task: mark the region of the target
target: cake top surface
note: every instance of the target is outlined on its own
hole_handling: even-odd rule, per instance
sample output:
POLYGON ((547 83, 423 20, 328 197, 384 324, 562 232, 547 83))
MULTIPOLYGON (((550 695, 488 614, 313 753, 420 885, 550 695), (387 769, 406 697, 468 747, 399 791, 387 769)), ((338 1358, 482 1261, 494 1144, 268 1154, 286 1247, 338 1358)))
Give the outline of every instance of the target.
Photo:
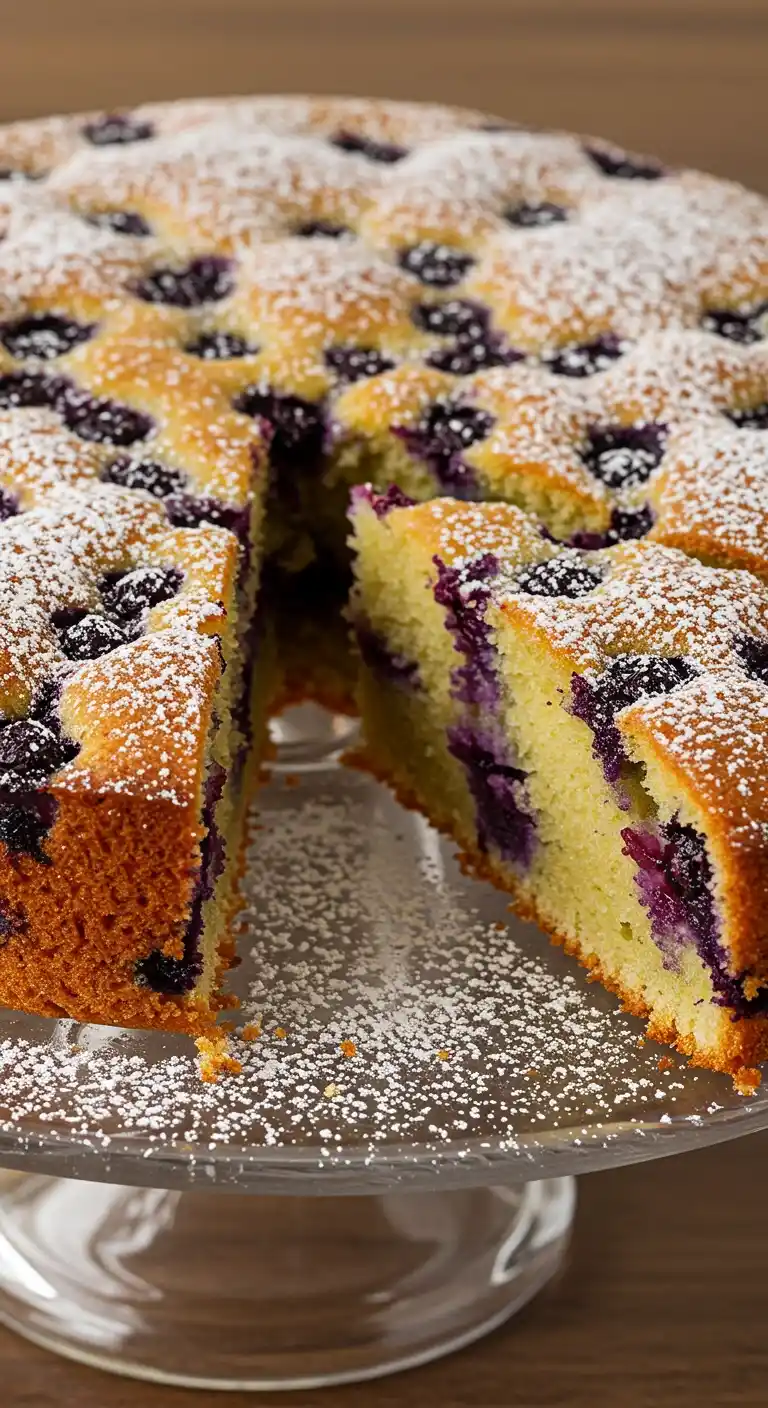
MULTIPOLYGON (((450 471, 464 494, 520 502, 577 551, 648 537, 658 550, 676 548, 708 564, 768 574, 768 200, 737 185, 572 134, 524 130, 469 110, 352 99, 263 97, 192 101, 12 124, 0 132, 0 561, 29 557, 27 604, 7 617, 1 711, 15 718, 33 696, 39 664, 55 651, 50 622, 64 608, 48 587, 89 556, 93 591, 103 570, 93 537, 57 535, 62 501, 95 515, 114 533, 126 498, 155 535, 175 529, 173 553, 184 555, 184 533, 239 532, 266 496, 267 462, 286 476, 363 444, 396 466, 399 456, 450 471), (47 587, 33 568, 45 540, 62 544, 47 587)), ((182 627, 164 619, 160 630, 210 633, 189 618, 182 627)), ((116 647, 130 654, 148 649, 144 636, 116 647)), ((107 672, 106 656, 86 668, 107 672)))

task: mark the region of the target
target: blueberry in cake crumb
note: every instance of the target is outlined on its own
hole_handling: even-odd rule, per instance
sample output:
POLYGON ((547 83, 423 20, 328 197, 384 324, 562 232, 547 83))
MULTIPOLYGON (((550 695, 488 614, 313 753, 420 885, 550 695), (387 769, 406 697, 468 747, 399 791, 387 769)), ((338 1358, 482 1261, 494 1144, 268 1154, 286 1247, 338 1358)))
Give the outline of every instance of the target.
POLYGON ((351 495, 352 508, 361 503, 370 504, 377 518, 383 519, 396 507, 411 507, 416 501, 408 495, 397 484, 390 484, 384 492, 379 493, 368 486, 362 485, 354 486, 351 495))
POLYGON ((131 570, 108 584, 101 594, 106 611, 120 621, 127 622, 132 620, 143 612, 173 598, 177 594, 182 582, 182 572, 174 567, 150 566, 131 570))
POLYGON ((4 521, 16 515, 19 511, 19 503, 16 497, 8 490, 0 485, 0 522, 4 521))
POLYGON ((727 416, 738 429, 768 430, 768 402, 764 402, 754 406, 734 409, 724 412, 727 416))
POLYGON ((509 207, 503 212, 505 220, 511 225, 521 228, 543 228, 567 221, 568 217, 568 212, 564 207, 548 201, 536 202, 525 202, 509 207))
MULTIPOLYGON (((0 840, 12 855, 27 855, 44 864, 50 863, 42 848, 42 844, 52 825, 53 816, 46 814, 17 802, 0 801, 0 840)), ((44 800, 54 800, 37 798, 38 804, 44 800)))
POLYGON ((8 773, 14 773, 40 782, 46 779, 77 753, 77 745, 69 745, 50 727, 35 719, 20 719, 0 725, 0 786, 8 786, 8 773))
POLYGON ((645 482, 662 460, 668 433, 663 425, 651 423, 631 426, 614 425, 594 426, 588 432, 582 459, 592 474, 609 488, 616 490, 629 488, 645 482))
POLYGON ((654 525, 654 516, 650 506, 645 505, 635 510, 616 508, 612 513, 609 534, 609 545, 616 542, 640 539, 646 536, 654 525))
POLYGON ((85 440, 127 447, 148 437, 154 428, 154 423, 149 416, 129 406, 104 398, 92 398, 80 393, 72 393, 62 398, 59 408, 69 429, 85 440))
POLYGON ((637 865, 635 880, 641 902, 650 914, 653 936, 664 954, 667 966, 675 969, 679 964, 681 946, 694 942, 704 959, 711 959, 716 942, 717 926, 712 890, 712 871, 704 837, 690 825, 682 825, 676 816, 665 824, 652 827, 626 827, 621 832, 625 852, 637 865))
POLYGON ((768 335, 768 300, 764 300, 749 309, 715 308, 708 309, 703 316, 701 325, 705 330, 713 332, 727 339, 742 345, 749 345, 765 339, 768 335))
POLYGON ((332 144, 340 150, 365 156, 372 161, 384 164, 394 164, 403 159, 407 154, 407 149, 399 145, 369 138, 365 136, 342 130, 329 139, 332 144))
POLYGON ((425 241, 400 251, 399 262, 401 267, 419 279, 422 283, 436 287, 449 287, 460 282, 475 262, 472 256, 458 249, 432 241, 425 241))
POLYGON ((616 179, 654 181, 664 176, 665 170, 662 164, 652 159, 638 157, 626 152, 612 151, 589 145, 584 145, 585 153, 595 166, 605 175, 616 179))
POLYGON ((516 578, 515 589, 528 594, 547 597, 565 597, 574 599, 587 595, 600 585, 603 580, 601 570, 589 564, 575 554, 567 552, 524 569, 516 578))
POLYGON ((401 654, 392 651, 385 639, 362 621, 357 621, 355 625, 355 638, 360 655, 367 668, 379 678, 405 691, 417 691, 421 688, 420 673, 418 663, 407 658, 401 654))
POLYGON ((113 460, 106 465, 101 476, 102 480, 131 490, 142 490, 160 498, 185 490, 187 483, 187 476, 179 469, 162 463, 150 460, 133 460, 124 456, 113 460))
POLYGON ((394 427, 392 432, 403 440, 411 453, 429 467, 441 488, 460 497, 472 497, 476 491, 475 479, 470 467, 463 462, 462 452, 489 434, 495 421, 489 413, 478 407, 457 402, 436 402, 418 428, 394 427))
POLYGON ((237 536, 245 546, 248 542, 250 511, 249 506, 239 507, 223 503, 215 497, 174 490, 163 499, 163 506, 170 523, 177 527, 193 528, 206 524, 224 527, 237 536))
POLYGON ((306 238, 328 238, 337 239, 355 234, 349 226, 321 219, 302 222, 295 227, 292 233, 296 236, 306 238))
POLYGON ((183 349, 189 354, 208 361, 234 359, 256 354, 260 349, 239 335, 223 331, 214 331, 202 335, 183 349))
POLYGON ((294 395, 263 390, 259 387, 251 387, 239 394, 234 403, 236 409, 245 414, 265 421, 271 432, 270 457, 273 466, 279 471, 316 466, 324 448, 325 426, 322 408, 316 404, 294 395))
POLYGON ((734 649, 740 663, 750 677, 768 685, 768 641, 746 636, 734 642, 734 649))
POLYGON ((14 372, 0 376, 0 407, 5 408, 14 407, 59 409, 70 391, 70 384, 63 378, 50 376, 43 373, 23 372, 14 372))
POLYGON ((144 217, 137 212, 122 210, 111 210, 94 212, 85 217, 88 223, 94 227, 108 230, 114 233, 141 238, 149 237, 152 233, 151 227, 144 217))
POLYGON ((93 324, 81 324, 67 317, 44 313, 31 315, 12 323, 0 324, 0 340, 11 355, 19 360, 28 358, 49 359, 64 355, 76 346, 92 337, 95 329, 93 324))
POLYGON ((154 950, 147 958, 139 961, 136 966, 134 979, 138 985, 148 987, 155 992, 167 995, 181 995, 193 990, 202 970, 202 960, 199 956, 190 960, 176 958, 165 954, 160 950, 154 950))
POLYGON ((450 728, 448 738, 449 752, 464 765, 477 813, 478 836, 481 848, 486 851, 492 846, 505 859, 524 869, 530 865, 536 844, 536 823, 526 806, 525 783, 527 774, 521 768, 508 764, 502 745, 488 733, 470 724, 459 724, 450 728))
POLYGON ((589 726, 593 734, 593 753, 602 764, 606 779, 612 783, 618 782, 625 757, 621 736, 614 722, 615 713, 645 698, 667 694, 680 685, 688 682, 698 674, 695 667, 686 657, 624 654, 611 659, 600 675, 573 675, 571 683, 571 713, 589 726))
POLYGON ((134 284, 132 290, 137 297, 147 302, 163 304, 181 308, 190 308, 224 299, 233 291, 234 281, 232 261, 216 254, 196 257, 186 267, 156 269, 134 284))
POLYGON ((124 626, 101 615, 90 613, 61 631, 60 640, 62 651, 68 659, 75 661, 85 661, 99 658, 133 639, 133 632, 124 626))
POLYGON ((612 363, 621 357, 627 349, 625 343, 614 334, 607 334, 588 343, 567 345, 541 354, 543 362, 554 374, 578 378, 586 377, 608 369, 612 363))
POLYGON ((454 638, 455 649, 466 657, 464 663, 452 672, 451 696, 466 704, 496 706, 499 690, 490 630, 485 617, 491 593, 489 583, 499 574, 499 562, 493 553, 485 553, 466 564, 465 568, 449 567, 437 556, 434 560, 438 578, 433 582, 433 595, 438 604, 445 608, 445 626, 454 638))
POLYGON ((147 140, 153 137, 154 129, 151 123, 124 113, 107 113, 83 126, 83 134, 90 143, 95 146, 124 145, 147 140))
POLYGON ((395 361, 377 349, 358 346, 335 345, 327 348, 324 354, 325 363, 342 381, 353 382, 372 377, 395 367, 395 361))

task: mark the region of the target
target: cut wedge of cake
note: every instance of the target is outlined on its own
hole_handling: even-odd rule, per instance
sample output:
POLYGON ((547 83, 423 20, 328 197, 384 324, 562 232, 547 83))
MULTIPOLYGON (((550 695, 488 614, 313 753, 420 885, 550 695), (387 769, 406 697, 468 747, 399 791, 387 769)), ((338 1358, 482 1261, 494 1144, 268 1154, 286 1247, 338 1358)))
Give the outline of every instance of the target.
POLYGON ((644 542, 585 552, 551 542, 535 520, 509 505, 469 505, 446 499, 410 506, 401 493, 357 492, 353 515, 356 579, 352 608, 363 664, 360 694, 366 741, 365 764, 456 840, 472 867, 509 891, 518 914, 534 919, 582 960, 633 1012, 649 1018, 649 1032, 705 1064, 733 1071, 768 1056, 768 786, 768 592, 751 573, 711 569, 675 550, 644 542))

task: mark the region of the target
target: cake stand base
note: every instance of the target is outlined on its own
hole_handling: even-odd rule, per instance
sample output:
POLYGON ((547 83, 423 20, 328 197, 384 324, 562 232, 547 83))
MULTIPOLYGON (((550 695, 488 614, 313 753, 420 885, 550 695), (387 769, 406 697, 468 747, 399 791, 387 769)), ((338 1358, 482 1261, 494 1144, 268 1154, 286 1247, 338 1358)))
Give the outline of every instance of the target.
POLYGON ((363 1380, 415 1366, 462 1347, 496 1327, 528 1301, 556 1273, 565 1253, 574 1210, 574 1180, 568 1178, 462 1191, 383 1192, 361 1197, 276 1197, 152 1190, 32 1175, 4 1176, 0 1188, 0 1321, 50 1350, 113 1372, 167 1384, 211 1389, 268 1390, 304 1388, 363 1380))

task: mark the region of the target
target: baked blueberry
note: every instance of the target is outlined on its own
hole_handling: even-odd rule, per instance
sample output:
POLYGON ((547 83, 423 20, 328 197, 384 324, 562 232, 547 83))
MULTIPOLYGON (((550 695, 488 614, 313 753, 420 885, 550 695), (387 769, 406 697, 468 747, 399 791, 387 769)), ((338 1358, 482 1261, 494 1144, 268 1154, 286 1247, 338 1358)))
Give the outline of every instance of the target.
POLYGON ((16 515, 19 511, 19 504, 17 498, 8 490, 0 486, 0 522, 4 521, 16 515))
POLYGON ((605 370, 627 350, 624 342, 613 334, 606 334, 590 342, 581 344, 569 344, 542 354, 542 361, 555 374, 579 378, 585 377, 605 370))
POLYGON ((88 223, 98 228, 106 229, 114 233, 128 236, 141 237, 149 237, 152 233, 151 228, 145 218, 137 212, 121 210, 113 210, 90 213, 86 218, 88 223))
POLYGON ((362 155, 372 161, 387 164, 393 164, 403 159, 407 154, 407 149, 397 144, 376 140, 362 135, 342 130, 329 139, 334 146, 344 151, 362 155))
POLYGON ((662 459, 667 437, 666 427, 654 422, 635 426, 610 425, 594 426, 588 432, 586 445, 582 453, 582 459, 592 474, 609 488, 616 490, 632 487, 645 482, 662 459))
POLYGON ((202 335, 185 347, 185 352, 205 360, 228 360, 256 354, 259 348, 238 334, 221 331, 214 331, 202 335))
POLYGON ((248 505, 240 508, 225 504, 215 498, 191 493, 173 491, 164 500, 163 506, 170 522, 176 527, 196 527, 204 523, 212 524, 223 527, 236 534, 243 544, 248 544, 250 509, 248 505))
POLYGON ((67 658, 76 661, 84 661, 98 658, 133 639, 133 633, 118 623, 98 614, 88 614, 61 632, 60 637, 62 649, 67 658))
POLYGON ((82 130, 85 137, 94 146, 125 145, 150 139, 154 134, 154 129, 152 124, 125 113, 106 113, 84 125, 82 130))
POLYGON ((148 274, 133 285, 133 292, 144 301, 182 308, 190 308, 225 299, 233 290, 234 280, 231 260, 217 255, 198 256, 182 268, 159 268, 148 274))
POLYGON ((188 477, 181 471, 164 463, 148 460, 132 460, 127 457, 119 457, 108 464, 102 472, 102 479, 125 488, 145 491, 158 498, 164 498, 168 495, 185 489, 188 477))
POLYGON ((521 228, 540 228, 567 221, 568 213, 564 207, 548 201, 536 202, 523 202, 508 208, 504 212, 504 218, 511 225, 521 228))
POLYGON ((64 316, 42 313, 34 314, 14 322, 0 325, 0 340, 13 357, 22 360, 27 358, 50 359, 64 355, 77 345, 89 339, 95 330, 93 324, 81 324, 64 316))
POLYGON ((324 358, 326 364, 342 381, 353 382, 372 377, 395 367, 395 361, 377 349, 357 346, 336 345, 330 347, 325 351, 324 358))
POLYGON ((0 840, 12 854, 26 854, 41 862, 47 862, 47 858, 42 850, 42 842, 50 829, 51 821, 34 810, 19 804, 7 802, 0 802, 0 840))
POLYGON ((743 637, 735 643, 734 648, 741 664, 750 677, 768 685, 768 641, 750 637, 743 637))
POLYGON ((40 373, 26 372, 12 372, 0 377, 0 407, 35 407, 59 410, 71 388, 64 379, 40 373))
POLYGON ((758 430, 768 430, 768 402, 764 402, 754 406, 729 410, 726 414, 733 424, 740 428, 758 430))
POLYGON ((126 447, 145 439, 153 430, 153 421, 149 416, 129 406, 104 398, 94 398, 78 393, 74 393, 62 398, 60 409, 67 426, 84 440, 126 447))
POLYGON ((571 710, 575 717, 582 719, 593 732, 593 754, 601 761, 607 781, 614 783, 619 779, 624 756, 622 740, 614 721, 615 714, 643 698, 667 694, 676 687, 693 679, 697 673, 695 666, 683 656, 658 656, 647 654, 624 654, 612 658, 602 673, 595 676, 573 674, 571 690, 571 710))
POLYGON ((654 516, 650 506, 645 505, 639 508, 631 510, 618 508, 614 509, 611 518, 611 525, 609 533, 609 543, 639 539, 646 536, 653 526, 654 516))
POLYGON ((0 725, 0 774, 7 772, 30 774, 42 778, 49 776, 65 761, 68 750, 54 730, 39 721, 32 719, 21 719, 0 725))
POLYGON ((618 179, 651 181, 659 179, 666 173, 663 165, 653 159, 636 156, 630 153, 585 145, 584 150, 586 154, 596 167, 606 176, 618 179))
POLYGON ((131 621, 145 611, 173 598, 180 588, 183 576, 180 570, 174 567, 150 566, 132 570, 109 584, 102 593, 105 608, 110 615, 123 622, 131 621))
POLYGON ((404 441, 413 455, 426 463, 434 475, 440 487, 462 498, 474 498, 476 489, 473 471, 463 462, 462 452, 488 435, 494 423, 492 416, 481 408, 461 403, 440 402, 434 404, 419 428, 394 427, 393 432, 404 441))
POLYGON ((251 387, 242 392, 235 401, 235 408, 247 415, 264 420, 271 429, 270 459, 277 471, 318 464, 322 452, 325 435, 325 426, 321 408, 316 404, 292 395, 251 387))
POLYGON ((508 763, 500 743, 474 725, 458 724, 448 730, 448 751, 463 764, 476 809, 478 836, 482 850, 495 849, 506 859, 525 869, 530 863, 536 846, 536 823, 528 808, 525 785, 527 775, 525 771, 508 763))
POLYGON ((402 267, 425 284, 437 287, 449 287, 460 282, 475 262, 473 257, 465 252, 447 245, 431 241, 425 241, 400 251, 399 262, 402 267))
POLYGON ((602 573, 594 566, 589 564, 575 554, 567 552, 524 569, 516 578, 515 589, 528 594, 549 597, 579 598, 592 592, 602 582, 602 573))
POLYGON ((384 492, 379 493, 363 485, 354 487, 352 493, 353 506, 359 499, 370 504, 378 518, 385 518, 391 510, 397 507, 412 507, 416 501, 408 495, 396 484, 390 484, 384 492))
POLYGON ((489 312, 483 305, 470 300, 451 299, 438 303, 425 303, 416 305, 412 312, 412 317, 416 327, 439 336, 452 337, 461 337, 473 342, 482 340, 486 337, 489 325, 489 312))
POLYGON ((191 990, 195 985, 202 969, 202 960, 198 957, 180 959, 165 955, 161 950, 154 950, 148 957, 137 963, 135 971, 135 981, 140 986, 146 986, 155 992, 170 995, 180 995, 191 990))

